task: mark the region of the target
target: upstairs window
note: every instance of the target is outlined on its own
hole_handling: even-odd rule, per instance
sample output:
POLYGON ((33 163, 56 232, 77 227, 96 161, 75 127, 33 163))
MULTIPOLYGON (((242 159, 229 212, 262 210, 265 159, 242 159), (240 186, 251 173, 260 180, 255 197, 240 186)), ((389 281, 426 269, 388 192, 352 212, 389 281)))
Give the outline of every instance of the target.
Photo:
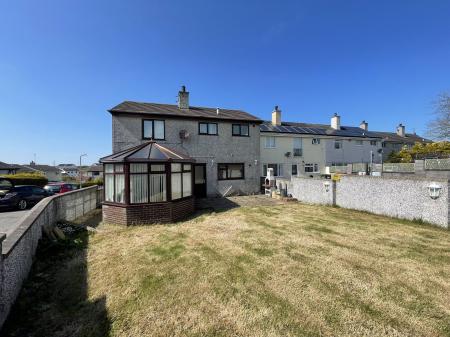
POLYGON ((371 146, 377 146, 378 145, 376 140, 371 140, 370 143, 371 146))
POLYGON ((361 140, 355 140, 355 144, 358 146, 363 146, 363 141, 361 140))
POLYGON ((300 138, 293 138, 293 156, 302 156, 302 139, 300 138))
POLYGON ((143 120, 142 123, 142 137, 143 139, 147 139, 164 140, 165 138, 165 121, 163 120, 143 120))
POLYGON ((249 135, 249 126, 246 124, 233 124, 232 127, 232 135, 235 136, 241 136, 248 137, 249 135))
POLYGON ((264 137, 264 143, 265 141, 264 146, 266 148, 275 148, 276 144, 275 139, 275 137, 264 137))
POLYGON ((200 122, 199 125, 199 134, 202 135, 218 135, 218 127, 217 123, 210 123, 200 122))
POLYGON ((320 138, 312 138, 312 142, 311 140, 312 145, 316 145, 320 144, 320 138))
POLYGON ((342 149, 342 141, 340 140, 335 140, 334 144, 334 148, 337 149, 342 149))

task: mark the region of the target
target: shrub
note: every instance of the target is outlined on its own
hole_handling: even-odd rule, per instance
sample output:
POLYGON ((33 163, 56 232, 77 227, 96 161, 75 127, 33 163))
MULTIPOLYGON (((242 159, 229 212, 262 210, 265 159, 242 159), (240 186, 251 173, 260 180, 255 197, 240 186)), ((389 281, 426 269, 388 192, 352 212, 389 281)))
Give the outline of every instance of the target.
POLYGON ((103 186, 103 179, 101 178, 98 178, 82 183, 82 187, 87 187, 95 185, 102 186, 103 186))
POLYGON ((14 185, 35 185, 43 187, 44 186, 48 183, 48 179, 45 176, 38 173, 17 173, 19 174, 15 174, 5 175, 5 176, 13 181, 14 185))

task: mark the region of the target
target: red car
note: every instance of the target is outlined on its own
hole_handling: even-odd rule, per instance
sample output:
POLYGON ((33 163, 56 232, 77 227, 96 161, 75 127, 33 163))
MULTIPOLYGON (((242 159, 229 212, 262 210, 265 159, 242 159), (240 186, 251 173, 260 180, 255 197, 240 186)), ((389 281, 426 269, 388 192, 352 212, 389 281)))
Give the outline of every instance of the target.
POLYGON ((58 194, 72 191, 78 189, 78 186, 75 184, 60 182, 56 182, 58 183, 51 183, 47 184, 44 188, 48 193, 53 194, 58 194))

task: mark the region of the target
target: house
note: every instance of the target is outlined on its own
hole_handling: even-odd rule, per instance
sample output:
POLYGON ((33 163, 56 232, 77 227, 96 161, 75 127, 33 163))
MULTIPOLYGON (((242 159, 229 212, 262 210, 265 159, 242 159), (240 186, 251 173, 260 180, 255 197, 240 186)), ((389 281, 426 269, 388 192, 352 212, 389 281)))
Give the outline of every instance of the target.
POLYGON ((86 176, 88 179, 92 179, 103 178, 103 165, 99 164, 94 164, 90 166, 89 166, 86 171, 86 176))
POLYGON ((272 115, 272 120, 263 122, 260 127, 261 138, 260 142, 261 154, 261 176, 265 176, 268 168, 273 168, 275 176, 289 179, 294 175, 316 175, 328 173, 326 167, 341 166, 351 163, 377 163, 381 161, 381 137, 368 131, 368 124, 364 121, 360 127, 342 126, 339 115, 332 116, 330 125, 289 122, 283 122, 281 118, 281 111, 276 105, 272 115))
POLYGON ((433 142, 414 133, 405 133, 405 126, 401 123, 396 127, 396 132, 392 132, 374 131, 373 133, 377 135, 382 138, 383 156, 383 160, 386 160, 392 152, 397 152, 401 150, 405 147, 409 149, 417 142, 422 143, 428 143, 433 142))
POLYGON ((73 178, 79 178, 79 171, 78 167, 74 164, 60 164, 56 167, 61 170, 63 176, 67 176, 73 178))
POLYGON ((156 141, 159 145, 168 147, 195 161, 194 168, 194 196, 199 197, 235 194, 248 194, 257 193, 259 189, 260 163, 260 131, 259 126, 262 122, 260 119, 242 110, 191 106, 189 102, 189 93, 184 86, 178 91, 178 105, 151 103, 146 103, 126 101, 109 110, 112 117, 112 143, 113 153, 117 153, 150 141, 156 141))
POLYGON ((23 172, 26 173, 38 173, 43 175, 51 182, 61 181, 62 177, 62 171, 56 167, 48 165, 43 165, 37 164, 33 161, 28 165, 21 165, 21 167, 16 171, 19 173, 23 172))
POLYGON ((0 175, 11 174, 15 174, 20 167, 20 165, 10 164, 5 163, 0 161, 0 175))

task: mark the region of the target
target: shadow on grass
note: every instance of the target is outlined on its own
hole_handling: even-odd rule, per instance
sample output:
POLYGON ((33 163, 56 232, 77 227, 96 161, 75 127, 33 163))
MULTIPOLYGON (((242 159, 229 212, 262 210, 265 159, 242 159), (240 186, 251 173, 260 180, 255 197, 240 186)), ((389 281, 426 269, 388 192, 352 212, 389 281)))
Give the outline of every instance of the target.
MULTIPOLYGON (((71 233, 66 235, 66 239, 57 242, 44 238, 40 241, 37 251, 35 262, 28 278, 3 328, 1 336, 34 336, 38 337, 59 336, 81 336, 92 337, 109 336, 110 322, 106 309, 106 298, 102 297, 92 300, 88 300, 88 286, 87 249, 89 242, 89 233, 83 226, 71 225, 75 230, 71 233)), ((86 219, 85 224, 92 227, 98 225, 100 218, 97 213, 86 219)))
POLYGON ((204 198, 196 199, 196 210, 202 212, 207 211, 222 212, 235 208, 240 207, 240 205, 233 201, 225 197, 218 197, 214 198, 204 198))

